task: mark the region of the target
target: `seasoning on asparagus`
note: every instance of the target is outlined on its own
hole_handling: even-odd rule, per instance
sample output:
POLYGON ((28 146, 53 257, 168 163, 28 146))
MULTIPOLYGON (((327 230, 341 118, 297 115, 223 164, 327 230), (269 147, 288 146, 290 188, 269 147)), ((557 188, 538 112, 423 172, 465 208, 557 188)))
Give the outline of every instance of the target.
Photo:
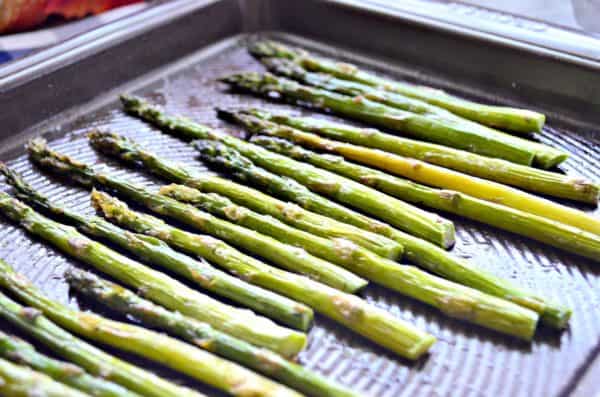
POLYGON ((84 271, 74 269, 67 273, 67 279, 71 287, 77 291, 105 305, 118 312, 132 317, 144 325, 159 329, 179 337, 190 343, 262 373, 295 389, 310 396, 352 397, 358 395, 343 387, 322 377, 315 373, 266 349, 262 349, 213 329, 210 325, 196 321, 177 312, 170 311, 140 297, 128 289, 84 271))
POLYGON ((183 118, 167 116, 158 109, 137 98, 121 97, 128 111, 143 119, 151 122, 177 135, 197 139, 216 139, 238 150, 261 166, 270 165, 277 168, 279 173, 291 176, 307 186, 312 190, 350 205, 376 216, 416 236, 426 239, 446 248, 451 247, 454 243, 454 226, 451 222, 435 214, 427 212, 348 179, 306 164, 303 164, 228 135, 216 132, 210 129, 183 118))
MULTIPOLYGON (((429 274, 413 266, 394 264, 394 268, 389 268, 374 277, 382 278, 387 277, 390 281, 381 281, 406 295, 435 307, 450 316, 468 321, 511 335, 527 340, 533 336, 538 318, 535 312, 512 303, 480 292, 429 274)), ((146 229, 158 230, 168 243, 188 252, 194 253, 194 235, 165 225, 153 218, 133 212, 117 200, 105 194, 94 195, 95 205, 109 218, 139 229, 142 223, 146 229), (180 238, 173 238, 177 233, 180 238)), ((336 319, 322 302, 326 302, 337 299, 334 292, 324 291, 322 286, 318 296, 311 300, 308 296, 315 296, 314 290, 320 286, 306 285, 287 293, 296 299, 307 303, 315 309, 336 319)))
POLYGON ((337 156, 319 154, 295 145, 281 138, 257 135, 252 138, 253 142, 274 151, 345 176, 407 201, 423 204, 429 207, 453 213, 534 239, 575 254, 600 261, 600 236, 545 218, 479 199, 454 191, 436 189, 414 183, 385 173, 380 171, 351 163, 337 156))
POLYGON ((159 157, 145 150, 133 141, 115 134, 94 131, 89 134, 92 144, 98 149, 107 154, 115 156, 125 161, 135 164, 141 164, 150 171, 166 179, 185 184, 205 192, 214 193, 227 197, 236 203, 263 214, 271 216, 299 229, 327 238, 341 238, 349 240, 382 256, 392 259, 400 259, 402 252, 402 246, 398 243, 376 233, 368 232, 364 230, 303 209, 295 204, 279 200, 263 193, 232 181, 192 169, 175 162, 159 157))
MULTIPOLYGON (((6 176, 7 182, 15 188, 17 197, 31 204, 50 212, 82 232, 111 242, 133 254, 142 260, 166 268, 183 276, 202 288, 242 304, 282 323, 306 331, 313 320, 313 311, 304 305, 272 292, 255 286, 212 267, 205 261, 196 260, 173 250, 159 239, 126 231, 99 217, 91 216, 84 216, 52 202, 25 182, 17 173, 0 164, 0 171, 6 176)), ((226 255, 209 250, 210 259, 218 263, 228 260, 226 255)), ((216 239, 203 235, 206 245, 214 244, 216 239)))
MULTIPOLYGON (((235 113, 231 116, 240 117, 252 115, 265 120, 284 125, 332 139, 377 149, 420 160, 475 176, 514 186, 530 191, 552 196, 593 204, 598 204, 599 188, 597 184, 585 179, 542 170, 502 160, 479 155, 465 151, 384 133, 376 129, 355 127, 347 124, 328 121, 311 117, 293 117, 283 114, 273 114, 259 110, 254 109, 235 113)), ((334 141, 328 141, 330 150, 358 161, 365 155, 369 155, 369 151, 356 146, 334 141)), ((308 142, 320 139, 310 135, 298 135, 297 139, 304 139, 308 142)), ((223 116, 228 114, 224 111, 223 116)))
POLYGON ((236 245, 265 258, 283 267, 309 276, 341 290, 355 292, 367 286, 367 281, 344 269, 331 263, 311 255, 302 249, 282 243, 273 238, 223 220, 173 199, 153 193, 139 186, 130 183, 125 180, 111 176, 105 173, 97 173, 91 168, 50 150, 43 141, 38 139, 31 142, 29 146, 29 151, 33 160, 58 172, 70 175, 77 181, 88 185, 97 184, 116 191, 160 214, 179 219, 183 222, 196 227, 201 227, 203 232, 207 233, 236 245))
MULTIPOLYGON (((300 394, 236 364, 218 357, 208 352, 160 333, 137 326, 108 319, 90 312, 83 312, 72 309, 48 298, 23 276, 17 273, 9 266, 0 266, 0 285, 24 302, 38 310, 64 327, 85 337, 153 361, 166 366, 234 396, 291 397, 300 397, 300 394)), ((76 242, 79 248, 87 250, 76 242)))
POLYGON ((257 57, 279 57, 293 60, 308 70, 327 73, 342 79, 354 81, 421 100, 448 110, 467 119, 473 120, 485 125, 507 129, 518 132, 525 133, 540 131, 545 123, 545 116, 540 113, 524 109, 487 105, 470 101, 448 94, 441 90, 383 78, 359 69, 354 65, 334 61, 313 56, 302 50, 289 48, 281 43, 270 41, 260 41, 250 46, 249 51, 257 57))
MULTIPOLYGON (((167 381, 152 373, 132 365, 120 359, 108 354, 58 327, 37 310, 32 308, 21 306, 0 292, 0 315, 4 320, 40 342, 60 356, 84 368, 89 373, 120 385, 142 396, 153 397, 204 397, 204 395, 186 388, 167 381)), ((9 266, 0 260, 0 268, 5 268, 9 266)))
MULTIPOLYGON (((381 345, 409 359, 416 359, 426 353, 435 340, 433 336, 422 332, 382 310, 368 304, 363 300, 355 296, 335 289, 300 275, 290 273, 255 260, 246 260, 244 269, 237 270, 240 276, 251 282, 273 290, 309 305, 313 309, 381 345)), ((124 203, 103 193, 95 193, 92 198, 96 207, 104 216, 121 225, 138 232, 157 236, 177 248, 192 254, 198 254, 198 236, 171 226, 152 216, 131 211, 124 203)))
POLYGON ((56 381, 95 397, 139 397, 137 393, 132 392, 121 386, 98 377, 95 377, 87 373, 80 367, 71 363, 54 359, 39 352, 29 343, 14 336, 7 335, 0 330, 0 356, 15 363, 29 367, 34 370, 43 373, 56 381))
POLYGON ((162 273, 149 268, 109 248, 82 235, 73 228, 53 221, 39 214, 21 202, 4 193, 0 193, 0 212, 31 233, 47 241, 64 252, 137 289, 147 297, 167 307, 206 322, 223 331, 246 340, 251 343, 274 350, 287 357, 293 357, 303 349, 306 343, 306 336, 299 332, 279 326, 266 318, 256 316, 251 311, 236 308, 222 303, 192 289, 162 273))
POLYGON ((242 181, 261 188, 270 193, 287 200, 294 201, 306 209, 379 233, 400 242, 405 248, 405 258, 448 279, 514 302, 542 314, 542 322, 557 328, 565 328, 572 311, 550 303, 528 291, 517 287, 508 282, 472 266, 464 260, 457 258, 436 246, 424 240, 416 238, 388 225, 339 205, 314 193, 294 180, 277 175, 255 165, 249 160, 233 149, 216 141, 204 141, 200 155, 204 161, 221 167, 231 172, 233 176, 242 181))
POLYGON ((357 98, 364 98, 390 107, 390 110, 399 109, 423 118, 407 121, 405 131, 423 139, 470 151, 491 157, 496 157, 520 164, 529 165, 533 162, 545 168, 549 168, 565 160, 568 156, 565 152, 533 141, 513 136, 457 116, 446 110, 419 100, 406 97, 399 94, 384 91, 359 83, 342 80, 326 74, 311 73, 289 60, 273 58, 264 58, 263 63, 276 74, 296 80, 304 84, 321 89, 357 98))
MULTIPOLYGON (((588 215, 583 212, 492 181, 488 181, 417 160, 404 157, 382 151, 334 141, 288 127, 279 128, 269 123, 249 117, 236 117, 237 122, 248 126, 252 132, 273 134, 288 139, 317 150, 339 154, 346 158, 396 174, 418 182, 446 189, 457 191, 485 200, 560 222, 595 234, 600 235, 600 220, 588 215)), ((221 112, 222 116, 232 119, 227 113, 221 112)))
POLYGON ((61 383, 42 373, 38 372, 26 367, 14 364, 9 361, 0 358, 0 395, 8 397, 29 397, 33 396, 50 397, 86 397, 91 395, 70 387, 61 383))
MULTIPOLYGON (((346 268, 362 277, 378 282, 393 288, 397 288, 386 274, 395 270, 396 263, 381 257, 345 239, 331 239, 320 237, 290 226, 270 216, 260 214, 242 206, 237 205, 227 198, 213 193, 203 193, 195 189, 183 186, 172 188, 168 187, 161 189, 161 194, 171 197, 180 201, 184 197, 193 195, 193 205, 202 210, 244 227, 272 237, 282 242, 305 249, 309 253, 346 268)), ((135 158, 132 150, 124 151, 127 144, 133 148, 137 145, 132 141, 111 133, 93 132, 90 137, 93 146, 109 154, 117 153, 123 159, 131 160, 135 158)), ((143 160, 150 170, 166 176, 170 180, 180 180, 179 175, 194 173, 182 165, 176 172, 168 173, 168 168, 164 167, 154 171, 153 164, 166 164, 167 161, 147 151, 143 151, 143 160)))

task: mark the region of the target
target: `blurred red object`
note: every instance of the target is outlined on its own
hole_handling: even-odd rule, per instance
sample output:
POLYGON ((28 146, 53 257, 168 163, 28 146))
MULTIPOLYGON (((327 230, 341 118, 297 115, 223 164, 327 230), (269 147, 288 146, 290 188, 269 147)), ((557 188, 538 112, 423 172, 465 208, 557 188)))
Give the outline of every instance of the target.
POLYGON ((136 2, 140 2, 142 0, 4 0, 0 2, 0 32, 12 32, 27 29, 35 26, 45 21, 48 16, 53 15, 57 15, 67 18, 80 18, 90 14, 96 14, 117 7, 136 2))

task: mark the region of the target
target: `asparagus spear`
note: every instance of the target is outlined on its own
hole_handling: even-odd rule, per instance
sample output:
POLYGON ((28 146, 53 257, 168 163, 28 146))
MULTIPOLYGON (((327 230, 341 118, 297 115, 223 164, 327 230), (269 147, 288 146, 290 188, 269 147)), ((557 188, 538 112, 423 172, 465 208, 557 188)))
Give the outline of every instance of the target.
MULTIPOLYGON (((579 211, 501 184, 484 180, 414 159, 410 159, 382 151, 338 142, 322 138, 316 135, 286 127, 280 128, 272 123, 257 119, 251 116, 235 117, 236 122, 242 123, 255 133, 265 133, 279 136, 318 150, 340 154, 349 159, 373 166, 424 184, 462 192, 468 195, 543 217, 583 230, 600 235, 600 220, 579 211)), ((232 118, 225 113, 221 111, 222 117, 232 118)))
POLYGON ((70 286, 79 292, 107 306, 116 311, 134 318, 145 325, 162 330, 180 337, 190 343, 264 374, 308 395, 314 396, 349 397, 358 395, 268 350, 259 348, 241 340, 229 336, 214 329, 207 324, 196 321, 177 312, 172 312, 154 304, 140 297, 134 293, 118 285, 81 270, 71 270, 67 275, 70 286))
POLYGON ((491 157, 497 157, 520 164, 530 165, 534 161, 545 168, 549 168, 565 160, 569 156, 564 152, 533 141, 512 136, 455 115, 446 110, 419 100, 406 97, 402 95, 381 90, 359 83, 342 80, 326 74, 311 73, 289 60, 273 58, 263 58, 263 63, 276 74, 296 80, 304 84, 329 91, 358 98, 365 98, 376 103, 405 111, 410 115, 418 115, 423 116, 420 123, 408 122, 405 130, 425 139, 474 152, 491 157), (513 150, 506 150, 507 147, 520 149, 516 154, 513 150), (460 139, 459 143, 451 136, 453 133, 460 139), (424 123, 429 120, 429 125, 424 123))
POLYGON ((29 152, 33 160, 57 172, 70 175, 77 181, 87 185, 97 184, 117 191, 135 201, 145 205, 151 210, 178 220, 200 229, 205 233, 211 234, 265 258, 283 267, 309 276, 341 290, 355 292, 367 286, 367 281, 344 269, 309 254, 304 250, 280 242, 273 238, 217 218, 209 214, 170 198, 153 193, 141 187, 103 173, 97 173, 91 168, 53 151, 48 148, 44 140, 35 140, 29 143, 29 152))
POLYGON ((92 376, 85 372, 82 368, 71 363, 57 360, 40 353, 30 344, 16 337, 10 336, 0 331, 0 356, 6 359, 31 368, 36 371, 43 373, 56 381, 93 396, 100 397, 135 397, 139 395, 128 390, 123 387, 111 382, 92 376))
POLYGON ((426 239, 446 248, 451 247, 454 243, 454 226, 451 222, 442 218, 435 214, 427 212, 348 179, 326 171, 290 159, 273 153, 229 135, 219 133, 186 119, 173 117, 164 114, 158 109, 136 98, 124 97, 122 99, 128 111, 167 130, 180 136, 203 139, 209 138, 219 140, 237 150, 254 161, 259 165, 276 167, 278 172, 293 177, 314 191, 360 209, 370 214, 377 216, 414 235, 426 239))
POLYGON ((374 231, 400 242, 405 248, 405 257, 409 260, 449 279, 485 292, 514 302, 542 314, 542 321, 550 326, 560 328, 565 327, 571 314, 571 310, 550 304, 528 291, 519 288, 506 281, 473 267, 468 263, 451 255, 434 245, 400 231, 388 225, 348 209, 312 192, 304 186, 291 179, 279 176, 254 165, 251 161, 241 155, 233 149, 216 141, 203 141, 201 154, 201 158, 207 162, 220 166, 230 171, 238 179, 263 189, 286 200, 294 201, 306 209, 352 224, 367 230, 374 231))
MULTIPOLYGON (((345 124, 327 121, 309 117, 292 117, 282 114, 271 114, 258 110, 236 113, 234 117, 242 117, 250 114, 262 119, 333 139, 373 148, 420 160, 483 178, 552 196, 574 200, 597 205, 600 187, 590 181, 520 165, 498 159, 491 158, 439 145, 408 139, 385 133, 375 129, 358 128, 345 124)), ((361 152, 360 148, 342 143, 330 141, 331 150, 350 157, 355 150, 361 152)), ((298 134, 298 139, 305 137, 307 141, 319 138, 308 135, 298 134)))
POLYGON ((0 212, 33 234, 47 241, 64 252, 106 273, 139 290, 146 296, 170 308, 209 323, 217 328, 254 344, 272 349, 287 357, 292 357, 301 351, 306 342, 306 335, 277 325, 268 319, 254 315, 251 311, 238 309, 215 300, 192 289, 162 273, 151 269, 120 254, 99 243, 89 239, 72 228, 53 221, 37 213, 21 202, 12 198, 5 193, 0 193, 0 212))
POLYGON ((280 43, 269 41, 261 41, 250 46, 250 52, 258 57, 280 57, 293 60, 309 70, 328 73, 340 78, 361 83, 421 100, 448 110, 465 118, 473 120, 489 126, 503 128, 523 133, 541 130, 545 122, 545 115, 525 109, 486 105, 470 101, 448 94, 441 90, 428 87, 410 84, 405 82, 393 81, 379 77, 359 69, 353 65, 312 56, 304 51, 287 47, 280 43))
MULTIPOLYGON (((0 315, 3 319, 39 341, 64 358, 81 366, 92 375, 107 379, 143 396, 154 397, 203 397, 203 395, 189 389, 171 383, 153 374, 110 355, 65 331, 57 326, 38 311, 32 308, 21 306, 0 292, 0 315)), ((0 269, 8 266, 0 260, 0 269)))
POLYGON ((45 374, 35 371, 29 368, 14 364, 10 362, 0 358, 0 395, 8 397, 29 397, 33 396, 40 397, 84 397, 90 395, 67 386, 54 380, 45 374))
POLYGON ((108 319, 90 312, 82 312, 71 309, 48 298, 24 277, 16 272, 9 266, 0 266, 0 285, 23 301, 40 311, 64 327, 87 338, 162 364, 234 396, 244 396, 300 397, 301 395, 283 386, 229 361, 220 358, 210 353, 160 333, 137 326, 108 319))
MULTIPOLYGON (((198 261, 171 249, 159 239, 148 236, 130 233, 99 217, 84 216, 53 203, 30 186, 17 174, 4 165, 0 163, 0 171, 5 175, 7 180, 16 190, 19 198, 60 217, 84 233, 112 242, 145 261, 162 266, 183 276, 202 288, 242 304, 290 326, 303 330, 307 330, 312 322, 313 314, 312 310, 304 305, 267 290, 255 286, 214 268, 205 261, 198 261)), ((215 259, 219 262, 228 259, 218 252, 210 255, 211 259, 215 259)), ((211 244, 215 239, 204 235, 207 244, 211 244)))
POLYGON ((203 191, 215 193, 229 198, 239 204, 266 215, 269 215, 295 227, 323 237, 347 239, 380 255, 392 259, 398 259, 402 253, 402 245, 378 234, 365 231, 361 229, 303 209, 295 204, 279 200, 261 192, 219 177, 196 171, 150 153, 131 140, 115 134, 96 132, 89 133, 91 141, 94 146, 105 153, 116 156, 125 161, 137 164, 142 164, 149 170, 162 177, 179 183, 183 183, 203 191))
MULTIPOLYGON (((450 316, 472 322, 476 324, 527 340, 533 336, 538 318, 535 312, 504 300, 487 295, 480 292, 426 273, 412 266, 393 264, 385 272, 378 275, 373 271, 374 278, 383 279, 387 277, 388 281, 381 282, 408 296, 433 306, 450 316)), ((108 217, 137 230, 160 230, 160 235, 165 237, 165 241, 187 252, 194 253, 194 235, 162 224, 155 219, 133 212, 117 200, 106 195, 94 195, 95 205, 108 217), (175 234, 179 234, 179 238, 174 238, 175 234)), ((291 296, 308 304, 318 311, 325 309, 323 313, 336 319, 320 301, 335 301, 340 298, 334 292, 322 291, 316 300, 306 300, 308 296, 314 296, 317 286, 305 284, 300 288, 287 292, 291 296)), ((359 300, 352 304, 358 304, 359 300)))
MULTIPOLYGON (((335 289, 305 277, 274 268, 250 258, 245 261, 246 267, 236 271, 243 277, 254 283, 278 292, 309 305, 315 310, 377 343, 409 359, 416 359, 427 352, 431 345, 435 342, 435 338, 414 328, 384 311, 372 306, 355 296, 335 289)), ((96 207, 106 217, 119 224, 138 232, 157 236, 172 245, 191 254, 199 254, 197 235, 175 228, 152 216, 131 211, 125 204, 105 194, 97 193, 92 198, 96 207)))
POLYGON ((423 185, 416 184, 383 172, 348 162, 338 156, 322 155, 292 144, 288 141, 276 137, 258 135, 251 138, 253 142, 274 151, 348 177, 402 199, 411 202, 421 203, 429 207, 461 215, 471 219, 489 224, 545 243, 572 253, 596 260, 600 260, 600 236, 538 216, 482 200, 454 191, 434 189, 423 185))

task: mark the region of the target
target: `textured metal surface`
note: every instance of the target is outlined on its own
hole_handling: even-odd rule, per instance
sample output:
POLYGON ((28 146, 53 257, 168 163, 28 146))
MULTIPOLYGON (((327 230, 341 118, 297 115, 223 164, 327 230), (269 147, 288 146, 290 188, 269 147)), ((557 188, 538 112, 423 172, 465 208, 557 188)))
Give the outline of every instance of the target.
MULTIPOLYGON (((452 252, 494 273, 537 291, 543 295, 575 309, 570 329, 560 334, 542 329, 531 344, 522 343, 480 328, 447 318, 423 305, 379 287, 371 286, 362 294, 368 301, 434 334, 439 340, 428 357, 416 363, 404 361, 320 316, 310 334, 310 345, 299 359, 303 364, 366 395, 386 396, 553 396, 569 394, 600 347, 600 273, 592 262, 562 253, 523 238, 448 216, 456 222, 458 243, 452 252)), ((185 114, 203 123, 235 131, 215 118, 213 106, 230 107, 260 106, 266 109, 312 114, 308 111, 227 92, 213 79, 229 72, 261 69, 258 63, 247 55, 242 45, 246 37, 231 39, 208 52, 199 52, 181 63, 170 66, 135 83, 135 91, 173 112, 185 114)), ((110 129, 133 138, 166 157, 201 167, 192 150, 180 141, 161 133, 141 122, 125 115, 115 100, 106 105, 89 107, 86 114, 76 113, 50 121, 32 133, 43 132, 51 139, 51 146, 84 161, 107 163, 112 169, 155 187, 158 181, 97 155, 88 147, 84 134, 91 127, 110 129)), ((46 245, 30 238, 3 219, 0 223, 0 256, 26 274, 51 297, 78 306, 78 301, 70 297, 62 275, 68 267, 76 264, 46 245)), ((573 131, 563 128, 553 128, 551 123, 538 138, 542 141, 569 151, 572 155, 563 168, 567 173, 599 180, 600 138, 596 131, 573 131)), ((91 215, 88 192, 70 186, 32 167, 21 152, 8 155, 9 164, 25 174, 27 180, 54 199, 91 215)), ((330 48, 331 54, 344 59, 345 53, 330 48)))

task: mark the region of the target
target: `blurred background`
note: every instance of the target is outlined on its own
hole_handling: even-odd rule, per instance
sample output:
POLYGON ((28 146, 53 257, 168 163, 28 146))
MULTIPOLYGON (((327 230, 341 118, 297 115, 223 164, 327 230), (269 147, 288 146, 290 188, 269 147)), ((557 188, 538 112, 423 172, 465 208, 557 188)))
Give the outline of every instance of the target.
MULTIPOLYGON (((125 17, 155 3, 157 1, 125 0, 0 0, 0 64, 26 55, 38 49, 52 45, 116 19, 125 17)), ((414 12, 419 13, 418 8, 429 5, 443 6, 445 11, 461 15, 475 16, 479 19, 495 23, 520 24, 532 23, 531 28, 543 30, 546 25, 557 26, 594 37, 600 38, 600 0, 463 0, 459 1, 441 0, 371 0, 364 3, 387 4, 392 7, 397 6, 414 6, 414 12)))

